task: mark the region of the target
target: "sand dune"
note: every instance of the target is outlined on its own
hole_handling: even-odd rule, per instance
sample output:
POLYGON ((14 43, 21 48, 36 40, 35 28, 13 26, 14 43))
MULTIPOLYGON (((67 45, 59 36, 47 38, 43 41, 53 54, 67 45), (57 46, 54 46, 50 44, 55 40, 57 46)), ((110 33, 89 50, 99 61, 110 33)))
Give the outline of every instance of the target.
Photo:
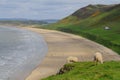
POLYGON ((79 59, 79 61, 91 61, 93 60, 93 56, 96 51, 99 51, 103 53, 103 58, 105 61, 114 60, 120 60, 120 56, 116 53, 109 49, 103 46, 91 41, 79 36, 74 35, 61 32, 52 30, 48 30, 32 28, 23 28, 25 29, 33 31, 42 35, 47 43, 48 45, 48 49, 49 47, 48 53, 40 65, 34 70, 33 71, 26 79, 27 80, 41 80, 39 79, 44 78, 51 75, 55 74, 60 68, 62 66, 66 63, 66 58, 69 56, 77 56, 79 59))

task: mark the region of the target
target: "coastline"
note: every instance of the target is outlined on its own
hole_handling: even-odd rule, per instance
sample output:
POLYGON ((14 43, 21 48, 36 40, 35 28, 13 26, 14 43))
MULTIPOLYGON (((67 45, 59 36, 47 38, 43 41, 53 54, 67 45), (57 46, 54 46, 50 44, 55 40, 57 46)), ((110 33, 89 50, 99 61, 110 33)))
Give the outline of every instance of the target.
POLYGON ((6 26, 2 25, 4 26, 0 26, 0 44, 1 42, 0 49, 0 80, 23 80, 30 74, 33 69, 35 69, 44 57, 46 54, 48 50, 46 49, 48 49, 46 43, 42 37, 40 35, 28 30, 26 30, 10 26, 6 26))
POLYGON ((48 45, 48 53, 45 57, 40 65, 34 70, 32 72, 25 80, 39 80, 43 78, 47 77, 51 75, 54 75, 66 62, 66 58, 69 56, 77 56, 79 59, 79 61, 91 61, 93 60, 93 56, 96 51, 99 51, 103 53, 103 56, 105 61, 114 60, 120 60, 120 56, 118 56, 118 54, 107 48, 103 46, 92 41, 86 39, 82 37, 71 34, 61 32, 52 30, 48 30, 33 28, 23 27, 23 29, 29 30, 37 33, 43 36, 48 45))

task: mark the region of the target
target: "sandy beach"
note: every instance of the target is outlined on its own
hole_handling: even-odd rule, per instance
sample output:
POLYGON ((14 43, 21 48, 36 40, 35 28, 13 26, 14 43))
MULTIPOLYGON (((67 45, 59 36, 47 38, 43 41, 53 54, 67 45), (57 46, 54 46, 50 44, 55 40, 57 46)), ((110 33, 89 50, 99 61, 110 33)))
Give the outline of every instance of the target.
POLYGON ((75 56, 79 58, 79 61, 91 61, 93 60, 93 56, 95 52, 99 51, 103 53, 103 58, 105 61, 114 60, 120 60, 120 56, 116 53, 109 49, 92 41, 86 39, 82 37, 71 34, 61 32, 52 30, 48 30, 33 28, 24 27, 24 29, 26 29, 37 33, 43 36, 43 37, 47 43, 48 47, 48 52, 46 56, 43 60, 41 64, 34 70, 32 72, 26 79, 27 80, 39 80, 43 78, 47 77, 51 75, 53 75, 58 72, 58 71, 66 62, 66 58, 69 56, 75 56))

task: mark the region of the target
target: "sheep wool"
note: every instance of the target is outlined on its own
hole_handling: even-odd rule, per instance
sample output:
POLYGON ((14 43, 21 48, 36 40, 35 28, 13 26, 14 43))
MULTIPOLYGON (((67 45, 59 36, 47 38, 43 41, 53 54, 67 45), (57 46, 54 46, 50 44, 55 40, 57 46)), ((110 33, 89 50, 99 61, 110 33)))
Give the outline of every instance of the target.
POLYGON ((98 62, 102 64, 103 64, 103 60, 102 53, 98 52, 96 52, 94 56, 94 60, 97 64, 98 62))
POLYGON ((74 62, 78 62, 78 58, 73 56, 69 56, 67 59, 68 64, 69 63, 74 62))

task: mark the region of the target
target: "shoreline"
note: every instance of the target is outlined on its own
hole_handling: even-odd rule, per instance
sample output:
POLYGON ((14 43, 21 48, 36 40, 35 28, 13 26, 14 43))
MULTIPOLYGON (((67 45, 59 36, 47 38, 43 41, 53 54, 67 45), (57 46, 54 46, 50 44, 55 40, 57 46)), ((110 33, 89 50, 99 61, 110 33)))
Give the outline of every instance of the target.
POLYGON ((79 36, 67 33, 59 32, 60 31, 48 30, 35 28, 23 27, 19 27, 21 28, 35 32, 43 36, 43 37, 47 43, 48 47, 48 52, 47 54, 39 66, 31 72, 31 74, 24 80, 39 80, 43 78, 48 77, 48 76, 56 74, 59 69, 66 63, 66 58, 69 56, 75 56, 79 58, 79 61, 91 61, 93 60, 93 56, 96 51, 99 51, 103 53, 103 57, 105 61, 116 60, 120 60, 120 56, 118 56, 118 54, 107 48, 99 44, 92 41, 91 41, 79 36))
POLYGON ((43 59, 47 52, 47 48, 48 50, 46 43, 42 37, 40 35, 28 30, 26 30, 14 27, 6 26, 0 26, 0 35, 1 41, 0 39, 1 46, 0 44, 1 49, 0 50, 1 50, 0 59, 1 60, 0 63, 0 68, 1 70, 0 75, 0 79, 3 80, 7 79, 12 80, 23 80, 30 74, 33 69, 35 69, 35 67, 38 67, 38 63, 39 65, 42 59, 43 59))

